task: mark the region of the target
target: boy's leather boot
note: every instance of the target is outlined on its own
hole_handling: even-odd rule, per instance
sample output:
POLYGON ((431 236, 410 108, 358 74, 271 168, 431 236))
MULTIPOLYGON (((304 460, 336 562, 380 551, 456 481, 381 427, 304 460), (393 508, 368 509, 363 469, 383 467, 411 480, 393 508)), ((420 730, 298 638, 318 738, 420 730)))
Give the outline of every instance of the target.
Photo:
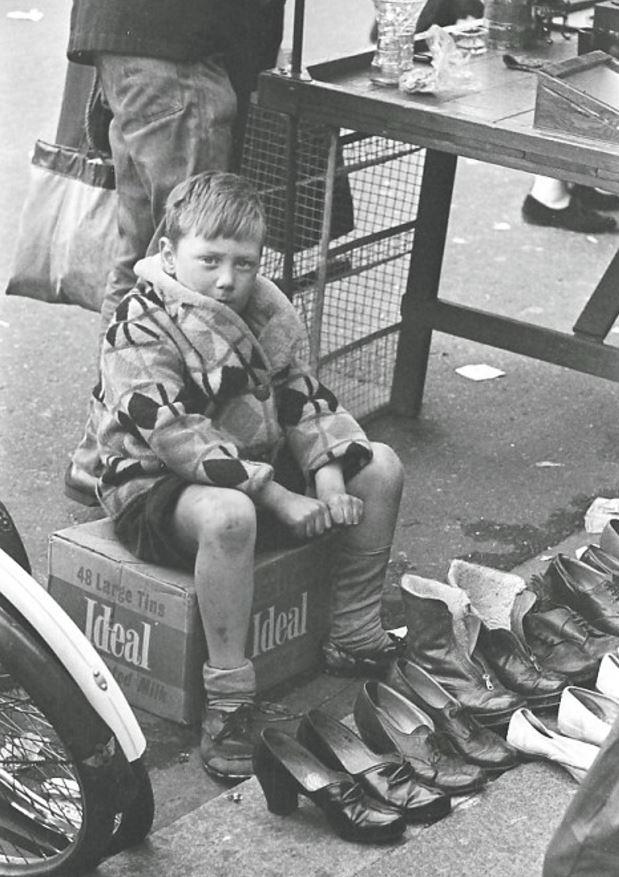
POLYGON ((353 552, 342 546, 338 550, 334 566, 331 600, 331 619, 329 640, 323 645, 324 668, 327 673, 346 676, 365 675, 383 675, 395 659, 405 651, 406 641, 384 630, 381 623, 380 611, 385 574, 390 555, 391 545, 365 552, 353 552))
POLYGON ((506 724, 514 711, 525 704, 523 698, 504 687, 477 647, 481 623, 479 617, 472 612, 470 602, 463 591, 442 583, 408 574, 402 577, 401 590, 408 627, 408 653, 410 658, 426 670, 483 725, 494 726, 506 724))

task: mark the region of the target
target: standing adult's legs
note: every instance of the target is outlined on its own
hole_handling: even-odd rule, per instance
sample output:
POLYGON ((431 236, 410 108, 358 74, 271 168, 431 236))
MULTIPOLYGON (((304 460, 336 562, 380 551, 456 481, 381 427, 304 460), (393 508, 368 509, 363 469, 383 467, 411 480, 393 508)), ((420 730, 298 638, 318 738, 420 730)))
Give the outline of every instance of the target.
MULTIPOLYGON (((154 253, 161 232, 165 203, 170 190, 181 180, 200 171, 229 169, 232 149, 232 131, 236 113, 236 98, 226 72, 216 59, 195 63, 176 63, 164 60, 103 53, 98 57, 97 67, 105 97, 113 114, 109 137, 116 174, 119 244, 115 263, 109 274, 101 312, 101 337, 105 331, 120 300, 135 283, 134 264, 151 249, 154 253)), ((73 456, 70 468, 65 477, 67 495, 87 504, 97 505, 94 492, 99 466, 96 432, 99 404, 95 393, 91 396, 85 433, 73 456)))

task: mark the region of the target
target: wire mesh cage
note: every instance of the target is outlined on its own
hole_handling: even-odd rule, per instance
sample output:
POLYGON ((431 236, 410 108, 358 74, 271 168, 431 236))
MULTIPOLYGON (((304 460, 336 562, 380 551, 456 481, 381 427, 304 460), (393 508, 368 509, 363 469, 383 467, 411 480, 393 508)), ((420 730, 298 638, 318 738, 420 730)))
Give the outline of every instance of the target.
POLYGON ((293 230, 287 236, 286 183, 289 168, 286 147, 291 117, 254 105, 251 109, 244 148, 242 171, 259 189, 266 209, 269 232, 260 270, 288 291, 308 331, 308 355, 323 381, 355 416, 362 418, 375 413, 389 402, 400 316, 400 302, 406 286, 425 152, 417 147, 378 136, 339 131, 301 118, 293 142, 296 177, 293 230), (292 260, 292 282, 289 289, 284 282, 286 251, 292 260))

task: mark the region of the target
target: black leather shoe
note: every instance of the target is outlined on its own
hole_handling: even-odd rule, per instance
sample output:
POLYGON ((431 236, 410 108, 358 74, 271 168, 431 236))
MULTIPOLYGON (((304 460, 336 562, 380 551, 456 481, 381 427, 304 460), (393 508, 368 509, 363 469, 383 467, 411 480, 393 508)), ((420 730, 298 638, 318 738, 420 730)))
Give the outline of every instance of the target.
POLYGON ((245 779, 253 774, 252 762, 254 746, 253 726, 254 708, 252 704, 243 704, 233 711, 229 712, 210 707, 205 708, 202 724, 202 732, 200 749, 203 765, 207 772, 221 779, 245 779))
POLYGON ((502 772, 515 766, 519 760, 516 751, 504 741, 501 736, 489 729, 482 727, 467 710, 421 667, 406 659, 399 659, 391 670, 387 680, 388 684, 423 710, 432 720, 440 738, 446 741, 449 751, 457 753, 467 761, 479 766, 490 772, 502 772))
POLYGON ((528 587, 516 595, 511 612, 511 627, 520 640, 535 657, 544 670, 564 674, 572 684, 584 684, 594 680, 600 657, 595 653, 596 645, 605 635, 588 625, 574 610, 554 603, 534 590, 540 584, 535 576, 528 587))
POLYGON ((489 628, 482 623, 478 640, 478 645, 490 665, 503 685, 523 696, 526 700, 529 707, 533 709, 543 709, 559 705, 562 691, 569 682, 566 676, 543 669, 535 657, 525 651, 512 631, 501 628, 489 628))
POLYGON ((587 621, 603 632, 619 637, 619 586, 608 576, 575 559, 570 558, 559 553, 549 564, 543 575, 553 592, 557 603, 567 605, 574 609, 587 621))
POLYGON ((584 208, 597 211, 612 211, 619 210, 619 196, 606 192, 600 192, 596 188, 578 184, 574 184, 571 190, 571 195, 576 198, 584 208))
POLYGON ((412 765, 418 780, 422 783, 452 794, 463 794, 480 788, 486 780, 483 770, 479 767, 465 762, 460 756, 444 754, 435 733, 432 720, 405 697, 387 685, 374 681, 364 683, 359 692, 354 705, 354 718, 361 737, 369 747, 379 754, 398 752, 412 765))
POLYGON ((528 194, 522 204, 522 217, 526 223, 542 226, 550 226, 587 234, 594 234, 615 231, 616 225, 614 218, 602 215, 594 210, 584 207, 578 198, 571 197, 568 206, 562 209, 556 209, 550 208, 528 194))
POLYGON ((383 649, 359 653, 353 653, 330 641, 326 642, 322 648, 325 673, 338 676, 375 676, 382 677, 393 661, 405 652, 407 643, 406 639, 391 633, 387 633, 390 641, 383 649))
POLYGON ((580 561, 608 576, 613 576, 619 579, 619 558, 605 551, 601 547, 592 544, 587 547, 580 557, 580 561))
POLYGON ((293 812, 298 807, 298 795, 302 794, 314 802, 323 812, 331 828, 345 840, 371 843, 397 840, 406 826, 406 820, 400 812, 367 796, 360 785, 345 773, 338 773, 327 767, 290 735, 276 729, 266 728, 261 732, 254 756, 254 771, 263 791, 269 811, 282 817, 293 812))
POLYGON ((600 548, 619 559, 619 518, 610 518, 604 526, 599 540, 600 548))
POLYGON ((395 753, 385 758, 375 755, 350 728, 320 710, 316 709, 306 713, 297 730, 297 739, 325 765, 335 770, 346 772, 354 778, 369 796, 400 811, 409 822, 431 823, 446 816, 451 810, 450 798, 440 791, 427 788, 418 784, 411 764, 395 753))

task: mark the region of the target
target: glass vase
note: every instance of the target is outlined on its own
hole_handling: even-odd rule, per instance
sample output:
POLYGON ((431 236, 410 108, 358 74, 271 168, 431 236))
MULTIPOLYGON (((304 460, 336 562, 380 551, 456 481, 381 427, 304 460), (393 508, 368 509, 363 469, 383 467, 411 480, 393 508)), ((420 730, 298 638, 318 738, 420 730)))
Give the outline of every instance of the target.
POLYGON ((401 74, 412 67, 414 54, 414 36, 418 18, 425 4, 425 0, 374 0, 377 29, 377 48, 371 64, 370 79, 374 84, 388 86, 397 86, 401 74))

